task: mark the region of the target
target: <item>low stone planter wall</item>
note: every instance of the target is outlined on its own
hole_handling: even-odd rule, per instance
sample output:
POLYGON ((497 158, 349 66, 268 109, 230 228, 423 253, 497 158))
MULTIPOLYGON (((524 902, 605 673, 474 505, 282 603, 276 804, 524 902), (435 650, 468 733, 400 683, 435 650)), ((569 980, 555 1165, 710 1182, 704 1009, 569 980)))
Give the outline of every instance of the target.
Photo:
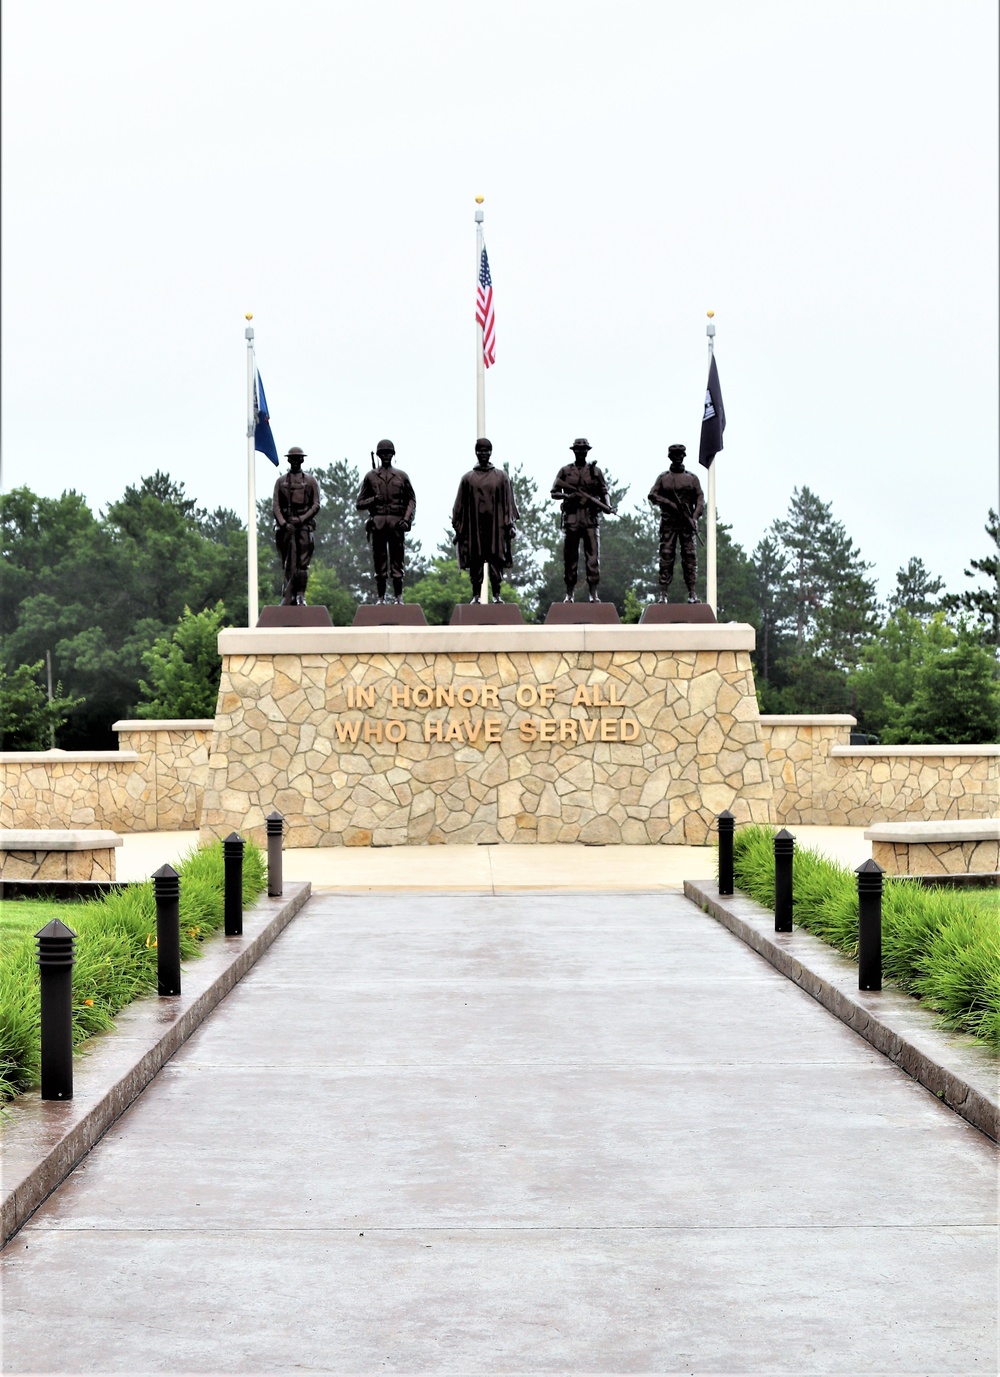
POLYGON ((147 784, 144 759, 135 752, 123 751, 76 752, 58 751, 0 753, 0 827, 7 829, 76 829, 101 827, 120 832, 153 831, 157 828, 155 800, 147 784))
POLYGON ((774 795, 774 818, 782 824, 867 826, 871 823, 914 820, 993 818, 1000 812, 1000 745, 854 746, 847 744, 856 720, 848 715, 762 715, 761 728, 774 795))
POLYGON ((961 875, 978 874, 993 876, 1000 870, 1000 820, 980 821, 920 822, 885 824, 866 830, 865 838, 872 841, 872 856, 887 874, 905 876, 961 875))
POLYGON ((8 829, 0 831, 0 881, 113 881, 115 877, 115 848, 124 844, 121 836, 109 831, 8 829))
POLYGON ((193 719, 188 720, 123 720, 113 723, 113 729, 118 733, 120 750, 135 753, 143 759, 145 778, 153 799, 157 830, 191 830, 200 825, 202 799, 207 777, 209 755, 214 719, 193 719))

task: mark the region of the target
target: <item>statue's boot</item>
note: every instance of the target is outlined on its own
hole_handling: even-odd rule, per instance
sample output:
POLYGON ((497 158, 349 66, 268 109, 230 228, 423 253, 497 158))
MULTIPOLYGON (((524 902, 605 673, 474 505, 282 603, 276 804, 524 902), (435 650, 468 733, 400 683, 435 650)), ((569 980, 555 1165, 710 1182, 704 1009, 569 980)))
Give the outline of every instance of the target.
POLYGON ((668 602, 667 590, 662 588, 661 587, 658 599, 658 604, 667 604, 668 602))
POLYGON ((575 599, 575 589, 571 587, 567 586, 566 594, 564 600, 567 603, 572 603, 575 599))
POLYGON ((298 593, 295 598, 295 605, 300 606, 305 606, 305 598, 303 593, 298 593))
POLYGON ((385 577, 377 576, 376 580, 377 584, 377 596, 375 605, 385 605, 385 598, 387 582, 385 577))
POLYGON ((598 603, 601 601, 598 595, 598 584, 588 584, 589 592, 589 601, 593 603, 598 603))
POLYGON ((394 579, 393 580, 394 600, 397 605, 401 605, 403 601, 402 593, 403 589, 403 583, 402 579, 394 579))
POLYGON ((694 591, 689 589, 689 595, 687 601, 690 604, 700 604, 700 599, 696 595, 694 591))

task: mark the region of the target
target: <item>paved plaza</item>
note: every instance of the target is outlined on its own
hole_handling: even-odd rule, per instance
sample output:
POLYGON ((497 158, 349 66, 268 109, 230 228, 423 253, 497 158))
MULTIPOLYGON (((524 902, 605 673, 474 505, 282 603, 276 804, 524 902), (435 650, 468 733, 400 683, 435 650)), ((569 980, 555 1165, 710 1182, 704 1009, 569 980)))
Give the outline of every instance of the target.
POLYGON ((991 1144, 683 897, 668 893, 318 894, 2 1254, 5 1372, 373 1372, 993 1373, 996 1369, 996 1158, 991 1144))

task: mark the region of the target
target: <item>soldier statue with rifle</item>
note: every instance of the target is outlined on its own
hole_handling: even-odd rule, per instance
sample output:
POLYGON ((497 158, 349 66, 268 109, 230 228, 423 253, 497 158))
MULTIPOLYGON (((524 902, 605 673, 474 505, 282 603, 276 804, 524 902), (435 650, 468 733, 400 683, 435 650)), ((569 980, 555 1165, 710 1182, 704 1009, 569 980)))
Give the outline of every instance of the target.
POLYGON ((366 473, 356 500, 356 510, 367 513, 366 533, 372 547, 377 593, 377 606, 386 603, 387 578, 391 576, 395 604, 402 604, 405 545, 405 534, 410 531, 415 513, 415 494, 407 474, 391 465, 395 452, 391 440, 381 440, 372 454, 372 470, 366 473), (376 453, 381 465, 376 466, 376 453))
POLYGON ((315 518, 321 503, 317 480, 310 474, 302 472, 302 463, 306 456, 300 447, 292 447, 285 456, 289 463, 289 471, 275 482, 272 507, 275 526, 275 543, 282 562, 284 576, 282 606, 304 605, 309 566, 314 548, 315 518))
POLYGON ((599 528, 600 512, 614 516, 615 512, 609 501, 606 481, 599 467, 586 459, 591 447, 585 438, 577 438, 570 447, 574 455, 574 462, 563 466, 558 472, 550 496, 562 504, 561 527, 564 533, 564 569, 566 593, 564 601, 573 603, 578 576, 579 548, 583 542, 586 578, 590 602, 599 602, 600 563, 599 528))
POLYGON ((667 603, 667 594, 673 575, 677 542, 680 541, 682 574, 688 591, 688 602, 694 604, 701 602, 696 594, 697 568, 697 522, 704 508, 703 492, 697 476, 683 468, 687 448, 681 444, 669 445, 668 454, 670 468, 659 475, 647 498, 660 512, 659 581, 659 603, 667 603))

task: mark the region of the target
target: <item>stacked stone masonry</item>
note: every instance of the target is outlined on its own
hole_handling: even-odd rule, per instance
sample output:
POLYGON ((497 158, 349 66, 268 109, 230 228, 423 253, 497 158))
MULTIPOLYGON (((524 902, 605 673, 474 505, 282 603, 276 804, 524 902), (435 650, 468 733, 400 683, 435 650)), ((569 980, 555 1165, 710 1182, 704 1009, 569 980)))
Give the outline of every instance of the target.
POLYGON ((996 840, 970 840, 968 841, 929 843, 872 842, 872 858, 890 875, 909 875, 994 874, 1000 871, 1000 843, 996 840))
POLYGON ((288 846, 355 846, 458 842, 706 843, 718 812, 729 807, 741 822, 769 820, 772 801, 748 651, 566 650, 541 651, 272 654, 226 654, 203 812, 202 837, 222 835, 237 826, 261 839, 264 815, 275 808, 285 816, 288 846), (357 742, 337 739, 360 723, 357 742))
POLYGON ((786 825, 801 824, 865 826, 878 822, 930 819, 952 820, 996 817, 1000 811, 1000 746, 851 746, 846 743, 855 720, 848 716, 763 716, 761 720, 769 772, 774 790, 775 819, 786 825))
POLYGON ((192 830, 199 826, 201 802, 206 780, 214 720, 209 718, 187 721, 118 721, 113 728, 118 734, 120 748, 135 753, 143 760, 146 780, 153 799, 157 830, 192 830))
POLYGON ((77 830, 3 829, 0 833, 0 881, 113 881, 115 877, 115 848, 123 843, 121 836, 100 829, 89 833, 77 830))
POLYGON ((99 827, 125 833, 157 830, 155 799, 147 781, 144 759, 133 752, 53 752, 0 754, 0 827, 7 829, 41 828, 74 829, 99 827))

